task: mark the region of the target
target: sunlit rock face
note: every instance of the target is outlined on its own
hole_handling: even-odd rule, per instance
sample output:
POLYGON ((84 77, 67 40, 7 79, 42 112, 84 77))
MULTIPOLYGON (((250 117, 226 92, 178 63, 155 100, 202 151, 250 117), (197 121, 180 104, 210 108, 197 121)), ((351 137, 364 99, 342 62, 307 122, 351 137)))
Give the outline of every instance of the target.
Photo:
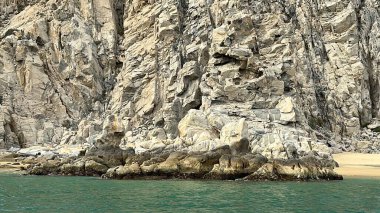
POLYGON ((376 0, 256 0, 48 0, 5 0, 0 3, 0 148, 69 145, 81 145, 88 147, 109 145, 135 149, 136 153, 152 150, 195 151, 208 151, 227 145, 237 150, 261 154, 266 157, 283 159, 296 158, 312 153, 328 158, 333 150, 350 150, 373 152, 380 150, 378 139, 380 108, 379 76, 380 68, 380 3, 376 0))

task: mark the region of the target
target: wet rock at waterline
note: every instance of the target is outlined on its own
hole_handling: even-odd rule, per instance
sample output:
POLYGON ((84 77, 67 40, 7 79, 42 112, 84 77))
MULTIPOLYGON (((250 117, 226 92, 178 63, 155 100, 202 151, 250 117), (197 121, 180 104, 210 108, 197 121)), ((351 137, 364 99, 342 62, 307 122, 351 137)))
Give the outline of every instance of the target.
POLYGON ((319 157, 309 153, 309 155, 299 159, 284 160, 280 159, 270 160, 260 154, 245 153, 233 154, 233 150, 227 146, 207 152, 185 152, 181 151, 157 153, 146 152, 141 154, 136 154, 130 153, 124 160, 123 164, 114 166, 99 156, 89 156, 69 159, 57 157, 53 159, 47 159, 43 157, 37 157, 33 160, 29 159, 26 163, 30 163, 28 170, 29 173, 35 175, 76 175, 99 176, 106 179, 197 179, 232 180, 290 180, 339 180, 343 177, 333 172, 337 164, 332 160, 319 157))

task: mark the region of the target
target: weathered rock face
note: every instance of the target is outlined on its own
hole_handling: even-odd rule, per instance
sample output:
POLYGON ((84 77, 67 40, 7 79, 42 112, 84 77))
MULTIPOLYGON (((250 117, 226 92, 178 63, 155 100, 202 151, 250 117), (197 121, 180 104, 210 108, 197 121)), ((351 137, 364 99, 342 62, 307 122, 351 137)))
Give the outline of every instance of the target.
MULTIPOLYGON (((380 3, 376 0, 276 0, 272 1, 220 0, 135 0, 131 1, 121 0, 110 1, 98 0, 4 0, 0 5, 0 148, 67 145, 81 145, 91 148, 93 154, 101 153, 110 147, 133 148, 137 154, 148 150, 163 151, 209 151, 228 144, 237 152, 261 154, 267 158, 297 159, 311 152, 329 157, 333 149, 340 149, 373 152, 380 150, 377 135, 380 105, 380 36, 380 3)), ((197 156, 188 160, 197 162, 197 156)))
POLYGON ((139 154, 129 153, 123 164, 116 166, 111 164, 103 157, 90 156, 78 158, 74 157, 68 158, 60 158, 56 156, 47 156, 41 155, 36 157, 30 156, 28 157, 20 155, 17 159, 27 173, 35 175, 56 175, 97 176, 107 179, 169 179, 167 178, 184 179, 241 180, 252 180, 256 181, 267 180, 275 181, 282 180, 342 180, 343 177, 333 171, 336 166, 336 162, 330 159, 324 159, 317 156, 308 155, 299 159, 277 160, 268 160, 264 155, 247 153, 239 154, 232 154, 233 150, 228 146, 224 146, 217 149, 206 152, 186 152, 180 151, 156 153, 150 152, 146 152, 139 154))

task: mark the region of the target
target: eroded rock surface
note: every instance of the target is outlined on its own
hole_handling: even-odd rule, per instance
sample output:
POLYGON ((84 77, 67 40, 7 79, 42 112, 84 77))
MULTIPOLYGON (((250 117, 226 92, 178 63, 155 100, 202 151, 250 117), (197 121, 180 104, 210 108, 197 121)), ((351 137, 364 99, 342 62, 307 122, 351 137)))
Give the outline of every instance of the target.
POLYGON ((145 152, 141 154, 129 153, 121 165, 115 166, 104 158, 95 156, 89 156, 77 158, 65 158, 40 156, 34 157, 27 157, 20 161, 22 164, 27 165, 27 170, 29 174, 38 175, 56 175, 99 176, 106 179, 198 179, 225 180, 253 180, 257 181, 266 180, 274 181, 283 180, 340 180, 344 178, 333 171, 337 164, 332 160, 322 158, 318 156, 309 155, 299 159, 285 160, 270 160, 259 154, 233 154, 228 145, 211 151, 205 152, 185 152, 181 151, 154 153, 150 152, 145 152))
MULTIPOLYGON (((86 156, 98 156, 114 166, 124 161, 126 149, 137 153, 206 152, 229 145, 234 155, 259 154, 268 159, 297 160, 314 153, 323 158, 331 159, 331 152, 346 151, 379 152, 380 65, 380 3, 376 0, 276 0, 272 1, 220 0, 131 0, 104 1, 100 0, 8 0, 0 2, 0 148, 48 147, 54 151, 66 146, 80 146, 87 150, 86 156)), ((87 165, 103 171, 102 167, 91 161, 87 165)), ((123 166, 121 173, 138 169, 123 166)), ((193 156, 187 162, 200 160, 193 156)))

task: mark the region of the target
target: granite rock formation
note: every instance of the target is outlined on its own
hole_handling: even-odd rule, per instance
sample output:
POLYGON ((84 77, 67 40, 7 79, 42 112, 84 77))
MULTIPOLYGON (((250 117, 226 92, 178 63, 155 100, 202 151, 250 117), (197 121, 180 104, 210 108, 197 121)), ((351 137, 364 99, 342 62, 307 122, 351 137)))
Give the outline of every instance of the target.
POLYGON ((296 180, 300 181, 311 180, 343 180, 342 176, 334 172, 336 163, 328 159, 321 159, 316 156, 310 155, 302 157, 298 159, 284 160, 280 159, 270 160, 259 154, 246 153, 234 154, 229 146, 224 146, 217 149, 206 152, 186 152, 180 151, 155 153, 153 152, 145 152, 140 154, 136 154, 132 152, 127 152, 124 159, 125 161, 122 165, 114 166, 108 161, 102 158, 95 156, 88 156, 79 158, 33 157, 19 157, 20 161, 28 171, 29 174, 38 175, 53 175, 100 176, 105 179, 198 179, 221 180, 251 180, 255 181, 268 180, 273 181, 296 180))
MULTIPOLYGON (((380 3, 376 0, 197 0, 6 0, 0 2, 0 148, 11 149, 25 153, 37 146, 57 155, 68 156, 85 152, 87 156, 118 156, 122 159, 124 151, 132 149, 138 154, 146 152, 208 152, 229 145, 234 154, 248 153, 259 154, 268 159, 297 160, 312 153, 322 159, 331 159, 331 153, 341 151, 379 152, 380 148, 380 81, 380 3)), ((97 168, 93 161, 88 164, 97 168)))

